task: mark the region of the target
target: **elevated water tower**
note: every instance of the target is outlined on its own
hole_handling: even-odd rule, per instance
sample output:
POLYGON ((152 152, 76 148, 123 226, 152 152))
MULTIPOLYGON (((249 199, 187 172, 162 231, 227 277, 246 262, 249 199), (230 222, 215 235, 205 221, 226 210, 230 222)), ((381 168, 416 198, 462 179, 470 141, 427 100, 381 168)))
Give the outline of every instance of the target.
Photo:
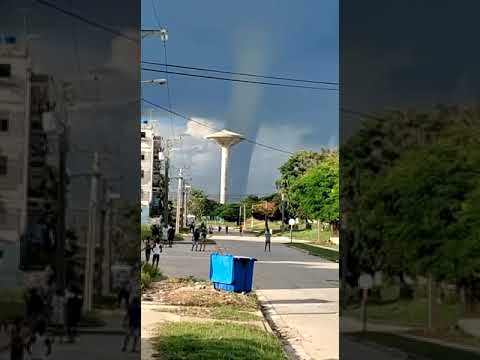
POLYGON ((242 135, 225 129, 218 132, 211 134, 206 137, 207 139, 214 140, 221 148, 221 158, 220 199, 220 204, 225 204, 227 195, 228 171, 228 167, 229 153, 230 147, 246 139, 242 135))

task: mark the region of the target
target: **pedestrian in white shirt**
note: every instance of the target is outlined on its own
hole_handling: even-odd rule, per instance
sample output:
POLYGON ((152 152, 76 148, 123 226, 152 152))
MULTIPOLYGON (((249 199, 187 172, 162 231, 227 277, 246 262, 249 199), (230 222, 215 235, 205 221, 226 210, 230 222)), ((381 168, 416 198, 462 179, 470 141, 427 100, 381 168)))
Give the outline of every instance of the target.
POLYGON ((160 254, 162 251, 159 241, 156 241, 152 249, 153 257, 152 261, 152 265, 158 268, 160 254))

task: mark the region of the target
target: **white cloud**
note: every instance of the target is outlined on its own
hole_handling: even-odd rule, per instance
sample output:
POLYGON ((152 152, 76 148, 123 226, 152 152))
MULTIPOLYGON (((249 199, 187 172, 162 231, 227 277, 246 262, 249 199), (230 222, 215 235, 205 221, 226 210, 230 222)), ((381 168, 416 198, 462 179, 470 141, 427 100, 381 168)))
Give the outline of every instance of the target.
MULTIPOLYGON (((247 193, 270 193, 275 191, 275 181, 279 176, 278 168, 287 160, 289 155, 281 152, 267 149, 259 146, 255 146, 253 152, 248 178, 247 193)), ((305 148, 302 139, 311 134, 311 130, 307 128, 302 128, 290 125, 274 126, 274 124, 270 124, 260 128, 257 139, 261 143, 270 145, 284 150, 293 152, 297 149, 305 148)), ((309 145, 308 148, 312 150, 320 150, 322 147, 322 143, 314 146, 309 145)))
MULTIPOLYGON (((186 124, 176 125, 174 129, 177 136, 181 134, 187 134, 179 145, 174 146, 175 150, 172 154, 171 161, 175 168, 188 167, 187 174, 191 174, 193 186, 201 189, 213 197, 218 197, 219 187, 220 159, 220 151, 218 146, 214 143, 205 139, 206 135, 211 134, 212 130, 190 121, 186 124)), ((265 194, 275 191, 275 180, 279 177, 278 168, 290 155, 261 147, 255 146, 253 150, 248 176, 247 193, 265 194)), ((311 129, 290 125, 279 125, 270 124, 260 127, 257 138, 259 142, 270 145, 289 151, 304 148, 303 139, 311 133, 311 129)), ((156 122, 159 133, 163 136, 170 137, 171 133, 170 119, 164 118, 158 118, 156 122)), ((222 128, 221 124, 214 120, 201 118, 194 118, 214 128, 222 128)), ((308 145, 308 149, 319 150, 329 144, 319 144, 314 146, 308 145)), ((334 135, 329 141, 334 144, 334 135)), ((175 189, 176 182, 171 190, 175 189)))

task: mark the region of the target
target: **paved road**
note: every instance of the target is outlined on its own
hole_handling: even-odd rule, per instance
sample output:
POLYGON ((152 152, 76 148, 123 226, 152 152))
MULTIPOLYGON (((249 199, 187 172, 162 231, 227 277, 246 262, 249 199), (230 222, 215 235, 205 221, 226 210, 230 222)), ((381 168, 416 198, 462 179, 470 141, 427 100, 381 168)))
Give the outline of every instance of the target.
MULTIPOLYGON (((213 236, 222 251, 236 255, 256 257, 258 261, 255 266, 254 287, 261 298, 265 302, 274 321, 291 340, 292 345, 306 359, 324 360, 329 359, 338 359, 338 265, 285 246, 277 242, 272 243, 272 253, 265 253, 262 238, 243 236, 232 233, 227 236, 213 236)), ((209 245, 206 252, 191 252, 189 244, 177 244, 172 248, 166 248, 160 259, 160 267, 168 276, 185 276, 192 275, 199 278, 208 279, 209 271, 209 253, 217 250, 213 245, 209 245)))
MULTIPOLYGON (((133 353, 122 353, 121 348, 123 340, 123 337, 119 335, 82 335, 75 344, 54 344, 52 354, 47 358, 50 360, 62 360, 66 359, 71 360, 101 359, 112 360, 140 360, 140 351, 133 353)), ((0 355, 0 360, 5 360, 10 358, 8 352, 2 352, 0 355)), ((136 349, 140 349, 140 344, 138 344, 136 349)))

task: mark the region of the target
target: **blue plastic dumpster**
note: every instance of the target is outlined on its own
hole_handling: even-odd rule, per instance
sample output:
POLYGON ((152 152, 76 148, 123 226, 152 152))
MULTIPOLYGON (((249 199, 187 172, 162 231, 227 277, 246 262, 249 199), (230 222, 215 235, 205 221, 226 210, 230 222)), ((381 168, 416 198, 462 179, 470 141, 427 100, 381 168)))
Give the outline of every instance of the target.
POLYGON ((253 278, 254 263, 256 259, 249 257, 234 256, 229 254, 212 253, 210 256, 210 280, 213 284, 215 289, 218 289, 230 292, 249 292, 252 290, 253 278))

